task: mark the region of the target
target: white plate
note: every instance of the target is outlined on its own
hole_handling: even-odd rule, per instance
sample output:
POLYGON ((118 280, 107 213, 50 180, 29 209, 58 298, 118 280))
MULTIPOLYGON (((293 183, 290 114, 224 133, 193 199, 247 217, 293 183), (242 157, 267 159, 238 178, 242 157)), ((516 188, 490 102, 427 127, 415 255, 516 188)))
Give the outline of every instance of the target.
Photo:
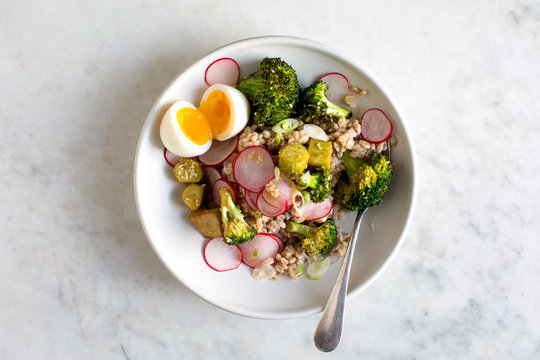
MULTIPOLYGON (((390 261, 404 238, 413 211, 415 199, 415 162, 411 139, 407 132, 405 124, 394 103, 376 80, 358 65, 337 54, 336 51, 318 43, 300 38, 271 36, 242 40, 220 48, 205 56, 183 72, 171 83, 154 104, 143 126, 136 153, 134 172, 134 183, 136 202, 141 222, 148 238, 156 253, 168 269, 188 288, 205 300, 228 311, 251 317, 277 319, 300 317, 320 312, 324 306, 337 276, 339 263, 333 266, 320 280, 314 281, 303 276, 296 281, 283 276, 277 281, 258 281, 253 279, 247 265, 228 272, 216 272, 207 266, 202 255, 204 239, 188 220, 189 209, 183 205, 180 195, 183 187, 175 179, 171 168, 163 159, 163 147, 159 135, 159 124, 164 113, 173 102, 184 99, 197 105, 206 87, 203 77, 206 68, 213 60, 223 57, 231 57, 240 64, 242 78, 255 71, 259 62, 265 57, 280 57, 296 69, 301 86, 305 87, 327 72, 340 72, 347 76, 350 82, 368 90, 369 94, 365 98, 369 107, 378 107, 384 110, 392 120, 398 143, 392 152, 392 157, 398 164, 389 192, 383 204, 368 210, 365 216, 350 275, 349 296, 354 296, 371 283, 390 261)), ((343 230, 349 231, 352 227, 352 215, 343 230)))

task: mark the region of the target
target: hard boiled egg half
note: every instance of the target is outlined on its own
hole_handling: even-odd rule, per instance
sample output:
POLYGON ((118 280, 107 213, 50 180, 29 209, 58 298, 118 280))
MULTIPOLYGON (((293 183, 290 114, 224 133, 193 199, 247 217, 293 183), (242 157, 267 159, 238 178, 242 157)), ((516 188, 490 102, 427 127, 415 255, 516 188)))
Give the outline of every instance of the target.
POLYGON ((226 140, 238 134, 247 125, 250 110, 248 100, 240 91, 233 87, 221 84, 216 84, 209 87, 202 96, 201 104, 198 108, 186 101, 178 101, 169 108, 163 117, 160 128, 160 137, 165 147, 174 154, 184 157, 191 157, 203 154, 210 148, 213 138, 221 141, 226 140))

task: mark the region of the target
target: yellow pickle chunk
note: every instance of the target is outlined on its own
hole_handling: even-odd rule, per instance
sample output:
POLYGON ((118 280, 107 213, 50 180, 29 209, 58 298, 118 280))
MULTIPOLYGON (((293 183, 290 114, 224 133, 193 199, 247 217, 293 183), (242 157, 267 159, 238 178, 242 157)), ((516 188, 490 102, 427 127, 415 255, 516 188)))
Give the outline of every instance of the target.
POLYGON ((174 174, 178 181, 182 183, 197 183, 202 179, 203 175, 203 171, 201 166, 199 162, 195 160, 186 158, 177 163, 174 168, 174 174))
POLYGON ((287 145, 280 150, 279 153, 278 167, 282 170, 289 174, 299 174, 303 172, 307 167, 309 158, 309 154, 307 149, 302 145, 298 143, 293 143, 287 145))
POLYGON ((310 166, 321 166, 330 169, 331 164, 331 160, 332 144, 330 141, 323 141, 314 139, 310 139, 308 150, 309 154, 309 162, 308 162, 310 166))
POLYGON ((206 185, 194 184, 189 184, 184 190, 182 194, 182 198, 184 202, 191 210, 195 210, 199 209, 202 204, 206 185))

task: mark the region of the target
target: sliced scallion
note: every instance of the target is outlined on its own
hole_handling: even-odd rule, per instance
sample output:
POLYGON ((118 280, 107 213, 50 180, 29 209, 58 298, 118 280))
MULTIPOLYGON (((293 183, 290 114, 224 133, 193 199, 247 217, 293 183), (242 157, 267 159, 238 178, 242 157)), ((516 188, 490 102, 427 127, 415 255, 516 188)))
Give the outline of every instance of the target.
POLYGON ((309 137, 317 140, 326 141, 328 140, 328 136, 322 128, 316 125, 312 124, 305 124, 303 128, 303 129, 307 134, 309 137))
POLYGON ((280 133, 276 133, 275 140, 276 144, 279 145, 281 141, 282 138, 282 134, 280 133))
POLYGON ((328 269, 332 264, 332 262, 329 257, 324 257, 318 259, 314 261, 309 264, 306 270, 306 274, 309 279, 313 280, 317 280, 321 279, 321 275, 323 275, 328 269))
POLYGON ((299 126, 300 122, 296 119, 292 118, 288 118, 279 122, 272 127, 272 130, 277 133, 286 133, 291 131, 295 129, 299 126))
POLYGON ((280 169, 276 166, 274 171, 274 175, 275 179, 273 180, 276 182, 279 180, 280 176, 280 169))
POLYGON ((301 264, 297 263, 295 267, 295 271, 296 277, 300 277, 301 276, 303 272, 303 268, 301 264))

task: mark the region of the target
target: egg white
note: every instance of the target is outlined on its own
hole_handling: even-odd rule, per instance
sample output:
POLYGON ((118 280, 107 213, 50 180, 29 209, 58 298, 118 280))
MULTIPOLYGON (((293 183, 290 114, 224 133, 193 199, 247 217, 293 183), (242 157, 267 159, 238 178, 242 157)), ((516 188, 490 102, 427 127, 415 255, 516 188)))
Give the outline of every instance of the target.
POLYGON ((163 143, 166 148, 173 153, 179 156, 186 157, 194 157, 205 153, 210 147, 212 143, 211 139, 204 144, 200 145, 194 143, 185 136, 177 120, 177 112, 182 108, 188 108, 197 109, 194 105, 186 101, 178 101, 169 108, 163 117, 160 127, 160 136, 163 143))
POLYGON ((230 121, 226 130, 220 134, 214 136, 215 139, 222 141, 231 138, 239 133, 244 129, 248 122, 250 113, 250 107, 248 101, 244 94, 234 87, 222 84, 214 84, 206 90, 202 97, 201 103, 206 100, 211 93, 218 90, 222 91, 229 100, 230 108, 230 121))

